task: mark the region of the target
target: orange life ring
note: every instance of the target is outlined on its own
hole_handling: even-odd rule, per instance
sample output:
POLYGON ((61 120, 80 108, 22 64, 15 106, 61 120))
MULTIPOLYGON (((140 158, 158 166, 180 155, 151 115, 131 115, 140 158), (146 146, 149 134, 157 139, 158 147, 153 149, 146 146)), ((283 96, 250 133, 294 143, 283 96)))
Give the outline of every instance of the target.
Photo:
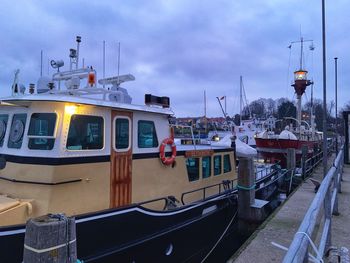
POLYGON ((170 165, 174 163, 176 155, 176 145, 174 144, 174 140, 170 138, 167 138, 163 140, 160 146, 160 158, 163 164, 166 165, 170 165), (166 145, 170 145, 171 146, 172 154, 170 157, 166 157, 165 154, 165 149, 166 145))

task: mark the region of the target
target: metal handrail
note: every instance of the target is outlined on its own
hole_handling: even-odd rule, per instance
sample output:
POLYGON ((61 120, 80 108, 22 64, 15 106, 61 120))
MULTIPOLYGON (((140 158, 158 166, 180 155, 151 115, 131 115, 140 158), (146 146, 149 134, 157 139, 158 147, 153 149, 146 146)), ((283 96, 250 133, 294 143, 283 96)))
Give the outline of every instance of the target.
POLYGON ((323 153, 322 151, 320 152, 308 159, 303 163, 304 167, 303 168, 303 177, 304 179, 308 177, 314 170, 319 164, 322 161, 323 153))
POLYGON ((221 194, 222 192, 222 188, 225 190, 223 191, 235 189, 234 188, 232 183, 238 179, 233 179, 235 180, 224 180, 223 182, 207 186, 193 190, 182 193, 181 198, 181 202, 184 206, 185 204, 185 203, 184 199, 186 195, 192 194, 196 192, 202 192, 202 199, 197 200, 200 201, 202 201, 209 197, 213 196, 214 195, 208 196, 207 195, 207 190, 210 188, 218 187, 218 191, 217 194, 221 194), (226 188, 227 187, 229 188, 226 188))
POLYGON ((305 259, 308 259, 308 248, 310 244, 311 238, 318 220, 317 219, 320 212, 324 207, 324 224, 321 230, 322 234, 319 245, 317 249, 317 254, 323 256, 330 246, 331 240, 331 228, 332 214, 338 214, 338 191, 340 193, 343 168, 344 152, 344 147, 343 145, 332 166, 323 180, 319 188, 317 193, 312 202, 289 248, 287 253, 283 259, 283 263, 298 262, 305 262, 305 259))

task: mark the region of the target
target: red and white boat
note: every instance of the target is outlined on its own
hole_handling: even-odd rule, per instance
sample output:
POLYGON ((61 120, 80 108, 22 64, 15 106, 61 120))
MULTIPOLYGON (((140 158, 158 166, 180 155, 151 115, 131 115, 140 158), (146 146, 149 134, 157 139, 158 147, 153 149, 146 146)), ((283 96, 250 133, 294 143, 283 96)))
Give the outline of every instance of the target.
POLYGON ((280 161, 282 166, 285 168, 286 164, 287 148, 294 148, 296 151, 296 159, 297 163, 301 159, 303 147, 307 147, 307 154, 311 157, 315 150, 320 148, 322 141, 322 133, 316 131, 314 123, 314 117, 311 112, 311 126, 305 121, 301 119, 301 99, 307 87, 308 86, 314 83, 307 78, 307 71, 302 68, 302 55, 303 39, 301 39, 301 49, 300 70, 294 71, 294 83, 290 86, 294 87, 297 98, 297 119, 290 117, 285 119, 294 119, 296 122, 296 126, 288 125, 285 128, 280 134, 275 134, 271 132, 265 131, 258 134, 255 139, 256 143, 256 148, 259 154, 264 160, 272 162, 280 161))

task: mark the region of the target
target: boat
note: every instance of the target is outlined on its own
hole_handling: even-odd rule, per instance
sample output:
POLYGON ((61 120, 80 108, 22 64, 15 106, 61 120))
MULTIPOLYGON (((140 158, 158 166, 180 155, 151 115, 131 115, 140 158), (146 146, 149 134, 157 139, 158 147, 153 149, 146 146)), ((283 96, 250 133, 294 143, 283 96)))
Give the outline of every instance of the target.
POLYGON ((24 248, 25 224, 27 220, 49 214, 63 213, 75 218, 76 226, 77 257, 84 262, 200 262, 212 252, 216 244, 231 226, 237 213, 235 156, 232 147, 208 145, 175 145, 173 128, 169 123, 169 118, 174 114, 170 106, 170 98, 145 94, 145 105, 132 104, 132 99, 124 85, 136 78, 129 74, 97 79, 97 71, 92 67, 79 67, 79 46, 82 38, 77 37, 77 49, 70 49, 69 70, 63 70, 64 62, 60 60, 52 60, 51 65, 56 71, 52 77, 41 76, 37 84, 29 84, 28 90, 20 82, 19 69, 15 74, 11 95, 0 99, 0 248, 1 262, 22 262, 23 249, 35 249, 28 246, 24 248))
POLYGON ((305 121, 301 119, 301 104, 302 96, 308 86, 313 85, 312 81, 308 79, 307 72, 303 67, 303 45, 304 41, 301 37, 301 44, 300 65, 299 70, 294 71, 294 83, 290 86, 293 86, 297 97, 297 120, 292 117, 287 117, 286 119, 295 121, 296 125, 294 127, 291 121, 289 125, 286 125, 285 129, 279 134, 266 130, 261 132, 256 135, 255 139, 258 153, 264 160, 273 163, 277 161, 284 167, 286 167, 287 150, 290 148, 295 149, 296 155, 296 161, 300 162, 304 150, 307 156, 311 156, 320 149, 322 140, 322 133, 317 131, 314 122, 314 117, 311 112, 311 125, 305 121))

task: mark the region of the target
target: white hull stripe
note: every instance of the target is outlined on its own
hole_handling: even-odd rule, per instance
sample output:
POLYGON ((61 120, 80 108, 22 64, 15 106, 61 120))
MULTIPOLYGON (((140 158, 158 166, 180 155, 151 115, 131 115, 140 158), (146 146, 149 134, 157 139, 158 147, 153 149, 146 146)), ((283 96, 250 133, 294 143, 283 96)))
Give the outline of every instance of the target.
POLYGON ((76 240, 75 238, 74 240, 70 241, 68 242, 70 243, 66 243, 59 245, 43 249, 36 249, 25 244, 24 243, 24 248, 31 251, 36 253, 39 254, 47 252, 61 248, 71 244, 77 241, 76 240))

